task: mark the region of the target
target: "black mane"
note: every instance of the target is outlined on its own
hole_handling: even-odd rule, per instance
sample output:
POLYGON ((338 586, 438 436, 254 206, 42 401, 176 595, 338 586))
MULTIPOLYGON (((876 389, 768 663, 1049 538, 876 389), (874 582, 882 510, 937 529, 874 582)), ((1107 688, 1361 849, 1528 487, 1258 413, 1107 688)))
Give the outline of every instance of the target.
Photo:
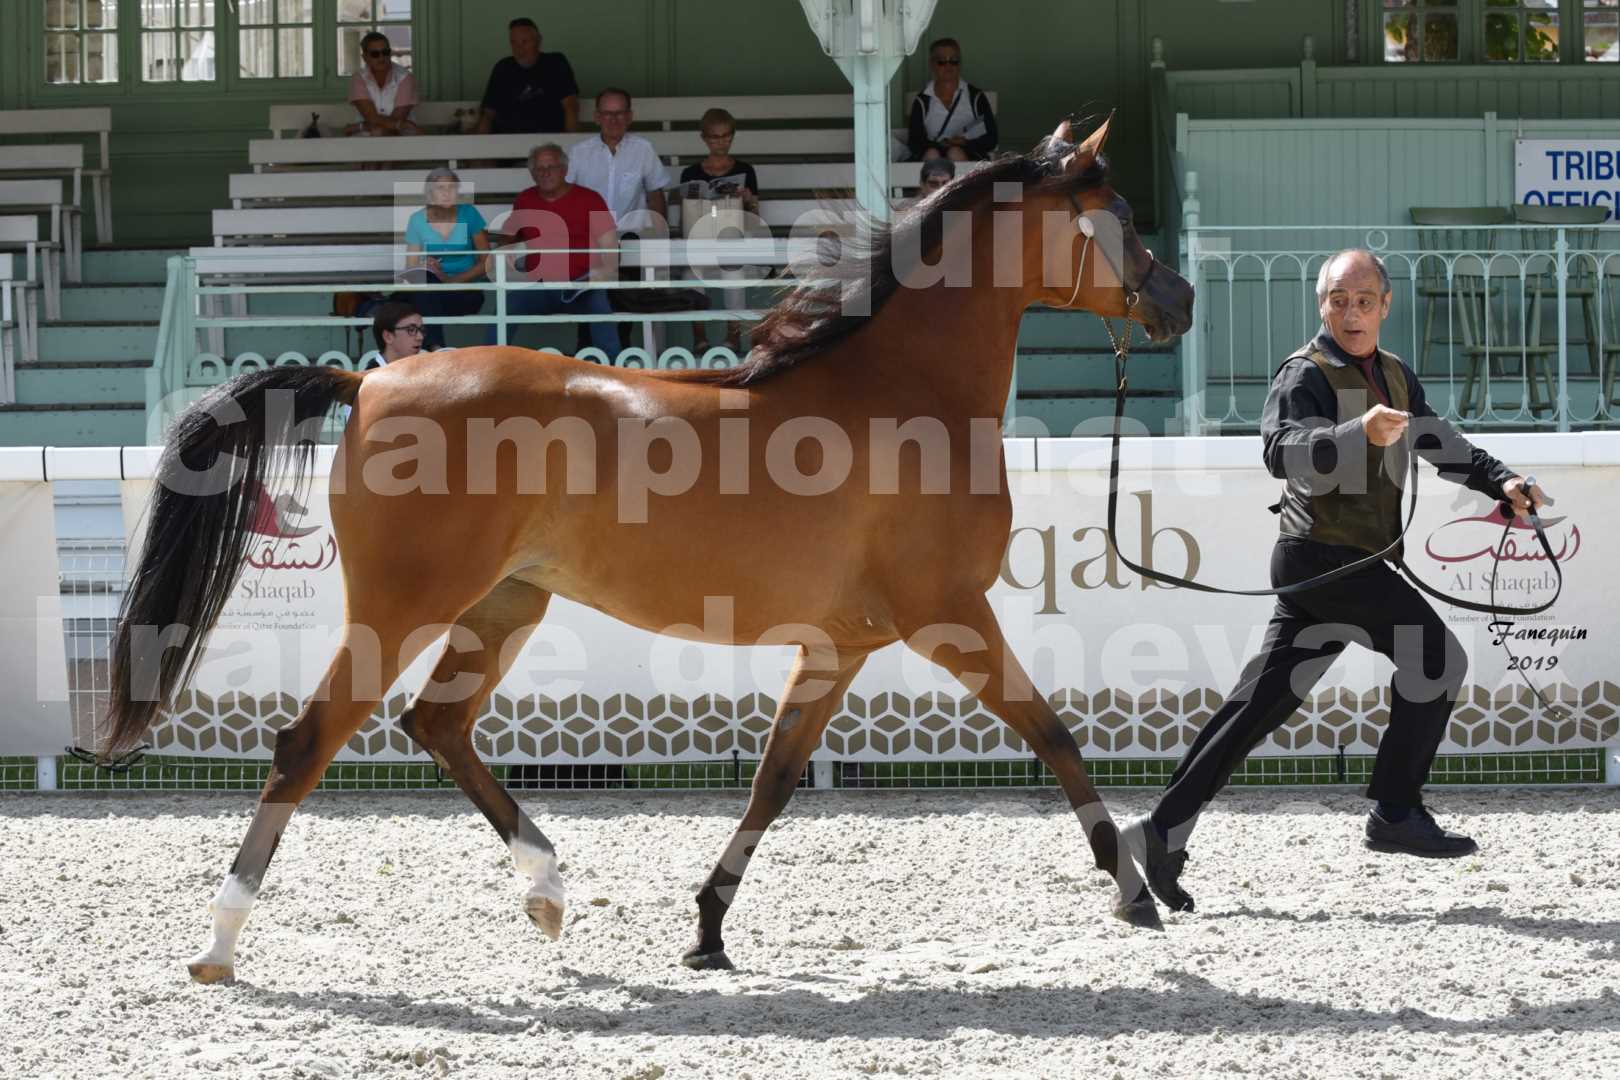
POLYGON ((841 243, 858 246, 831 266, 811 265, 799 283, 753 329, 755 345, 739 366, 690 373, 703 381, 737 388, 754 384, 793 367, 865 327, 901 286, 894 255, 897 238, 905 240, 904 251, 920 251, 925 258, 935 255, 942 244, 946 212, 971 210, 983 202, 997 183, 1013 182, 1028 187, 1076 192, 1096 187, 1108 180, 1107 162, 1101 155, 1077 177, 1066 177, 1063 160, 1076 149, 1076 144, 1047 138, 1029 154, 1005 156, 961 177, 888 224, 861 215, 862 227, 841 243))

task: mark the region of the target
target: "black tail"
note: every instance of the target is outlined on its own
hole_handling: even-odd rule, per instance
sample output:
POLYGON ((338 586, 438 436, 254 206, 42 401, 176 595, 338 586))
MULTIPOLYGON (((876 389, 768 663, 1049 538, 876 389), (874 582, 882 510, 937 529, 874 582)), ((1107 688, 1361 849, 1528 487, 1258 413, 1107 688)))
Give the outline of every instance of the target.
POLYGON ((104 758, 133 746, 194 672, 202 654, 201 643, 216 622, 239 577, 248 552, 259 494, 267 479, 290 465, 299 485, 308 483, 319 425, 334 404, 354 401, 362 376, 325 366, 277 366, 244 374, 215 389, 175 420, 159 465, 139 562, 130 578, 113 641, 107 732, 101 750, 104 758))

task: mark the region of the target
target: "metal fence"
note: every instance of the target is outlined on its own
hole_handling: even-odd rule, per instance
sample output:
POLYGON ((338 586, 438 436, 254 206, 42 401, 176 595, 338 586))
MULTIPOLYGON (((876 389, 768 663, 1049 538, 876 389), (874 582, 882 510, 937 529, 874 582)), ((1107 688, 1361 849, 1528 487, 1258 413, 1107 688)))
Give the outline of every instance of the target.
POLYGON ((1256 430, 1269 381, 1281 359, 1316 333, 1321 321, 1315 289, 1319 271, 1333 253, 1348 247, 1365 247, 1381 256, 1393 281, 1393 304, 1380 344, 1397 353, 1418 373, 1435 413, 1472 429, 1565 431, 1613 426, 1620 418, 1615 372, 1620 361, 1620 226, 1559 227, 1510 225, 1463 229, 1451 227, 1279 226, 1221 228, 1191 226, 1184 232, 1182 244, 1183 270, 1199 291, 1199 317, 1183 343, 1184 405, 1189 435, 1256 430))

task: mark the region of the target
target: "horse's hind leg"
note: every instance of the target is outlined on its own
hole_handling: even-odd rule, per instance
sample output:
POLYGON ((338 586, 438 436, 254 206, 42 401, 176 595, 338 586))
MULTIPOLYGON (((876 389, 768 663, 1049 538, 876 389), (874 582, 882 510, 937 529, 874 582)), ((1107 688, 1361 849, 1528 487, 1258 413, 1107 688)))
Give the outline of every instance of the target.
POLYGON ((976 594, 953 605, 931 626, 919 626, 905 636, 908 646, 953 673, 983 704, 1011 727, 1054 774, 1083 827, 1097 867, 1113 876, 1118 890, 1113 910, 1117 917, 1139 927, 1163 929, 1154 901, 1123 843, 1119 831, 1089 778, 1077 744, 1047 700, 1037 692, 1025 671, 1009 650, 987 598, 976 594))
POLYGON ((529 916, 551 940, 560 936, 565 897, 554 848, 491 773, 472 747, 471 733, 483 705, 545 612, 551 593, 513 578, 506 578, 459 618, 426 688, 401 719, 401 727, 438 762, 479 809, 508 846, 517 869, 533 882, 524 905, 529 916))
POLYGON ((300 802, 316 787, 329 761, 363 724, 401 669, 415 657, 403 654, 412 631, 425 622, 444 621, 453 611, 436 619, 417 620, 397 611, 389 619, 351 620, 342 644, 317 689, 295 722, 277 733, 270 773, 248 831, 225 879, 209 906, 214 921, 210 946, 187 962, 193 979, 207 984, 233 978, 236 940, 247 919, 285 827, 300 802))
POLYGON ((733 966, 723 949, 722 924, 745 870, 766 829, 788 803, 824 730, 865 659, 867 652, 814 654, 801 650, 779 704, 753 784, 745 814, 697 897, 699 924, 696 943, 681 957, 684 965, 697 969, 728 969, 733 966))

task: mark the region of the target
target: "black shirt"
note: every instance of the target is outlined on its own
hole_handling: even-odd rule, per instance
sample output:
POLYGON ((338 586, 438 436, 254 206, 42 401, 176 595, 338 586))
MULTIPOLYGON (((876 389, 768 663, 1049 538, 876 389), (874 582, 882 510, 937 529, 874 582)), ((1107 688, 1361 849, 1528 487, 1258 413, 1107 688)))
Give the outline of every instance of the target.
POLYGON ((745 187, 757 196, 759 192, 757 175, 753 166, 740 159, 734 159, 732 167, 720 176, 713 176, 705 171, 701 162, 695 163, 685 168, 680 175, 680 182, 684 184, 694 181, 711 181, 741 174, 745 177, 745 187))
POLYGON ((562 53, 540 53, 535 66, 524 68, 512 57, 503 58, 492 67, 481 106, 496 113, 492 129, 496 134, 562 132, 565 126, 564 98, 578 95, 579 89, 569 62, 562 53))
MULTIPOLYGON (((1311 468, 1323 478, 1332 474, 1341 453, 1354 456, 1366 453, 1366 435, 1359 415, 1336 423, 1338 404, 1330 382, 1311 359, 1300 357, 1285 362, 1274 377, 1264 408, 1261 425, 1264 461, 1273 476, 1284 480, 1294 447, 1309 445, 1311 468)), ((1470 443, 1461 433, 1434 412, 1415 373, 1401 361, 1400 366, 1408 387, 1408 404, 1415 451, 1435 466, 1442 477, 1497 500, 1503 499, 1502 484, 1517 475, 1488 452, 1470 443)), ((1340 363, 1359 367, 1356 359, 1345 352, 1324 328, 1312 344, 1340 363)), ((1380 365, 1373 365, 1375 380, 1373 399, 1389 397, 1380 365)))

